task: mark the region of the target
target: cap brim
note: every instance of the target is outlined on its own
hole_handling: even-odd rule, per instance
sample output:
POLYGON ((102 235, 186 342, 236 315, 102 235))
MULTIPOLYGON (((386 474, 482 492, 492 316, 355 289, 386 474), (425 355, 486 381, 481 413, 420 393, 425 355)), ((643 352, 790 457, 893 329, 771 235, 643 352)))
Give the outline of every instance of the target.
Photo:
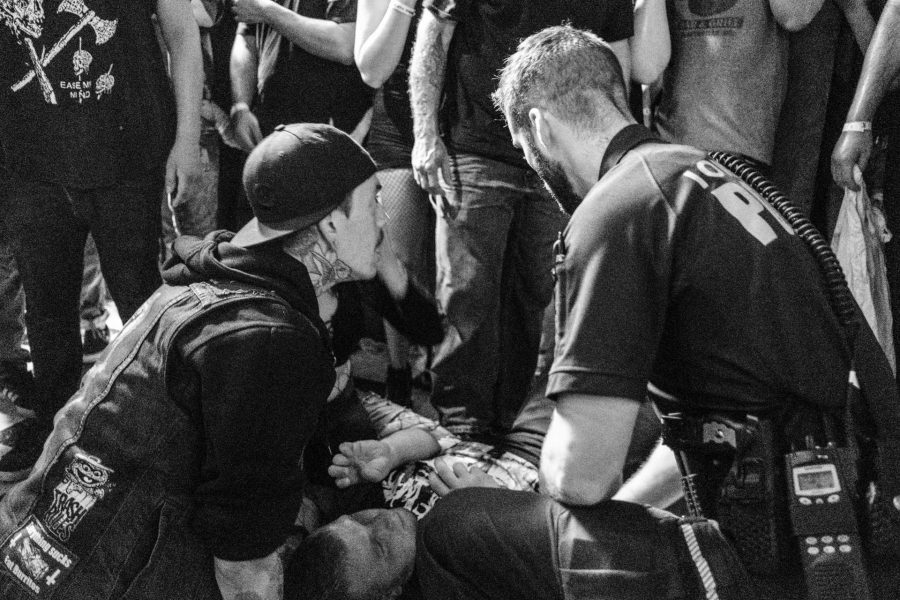
POLYGON ((257 218, 254 218, 235 234, 230 243, 242 247, 250 247, 258 245, 274 240, 285 237, 298 230, 298 228, 294 227, 286 229, 278 229, 267 226, 259 222, 257 218))

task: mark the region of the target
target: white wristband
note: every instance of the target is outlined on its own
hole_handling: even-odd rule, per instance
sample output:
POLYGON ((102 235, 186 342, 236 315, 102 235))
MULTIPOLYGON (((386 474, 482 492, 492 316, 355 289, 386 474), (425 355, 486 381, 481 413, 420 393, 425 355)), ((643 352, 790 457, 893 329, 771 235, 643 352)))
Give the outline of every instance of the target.
POLYGON ((243 111, 250 111, 249 105, 245 102, 238 102, 233 104, 230 110, 230 116, 233 117, 237 113, 243 111))
POLYGON ((872 130, 872 121, 850 121, 852 122, 847 122, 843 125, 842 130, 844 132, 864 132, 872 130))
POLYGON ((415 17, 415 10, 405 5, 398 0, 391 0, 389 7, 393 10, 407 16, 411 18, 415 17))

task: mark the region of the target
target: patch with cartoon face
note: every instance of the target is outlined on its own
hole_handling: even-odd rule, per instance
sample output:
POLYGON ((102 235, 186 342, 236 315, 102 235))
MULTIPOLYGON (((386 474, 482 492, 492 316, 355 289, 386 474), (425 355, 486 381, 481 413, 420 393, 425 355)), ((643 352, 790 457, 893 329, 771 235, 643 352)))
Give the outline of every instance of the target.
POLYGON ((10 538, 0 551, 0 563, 22 587, 38 598, 49 598, 59 584, 72 570, 79 558, 51 536, 41 522, 32 515, 10 538))
POLYGON ((54 488, 52 503, 45 513, 44 518, 47 528, 63 542, 68 541, 73 531, 96 502, 103 499, 112 487, 110 478, 114 471, 105 466, 95 457, 78 454, 66 468, 63 480, 54 488))

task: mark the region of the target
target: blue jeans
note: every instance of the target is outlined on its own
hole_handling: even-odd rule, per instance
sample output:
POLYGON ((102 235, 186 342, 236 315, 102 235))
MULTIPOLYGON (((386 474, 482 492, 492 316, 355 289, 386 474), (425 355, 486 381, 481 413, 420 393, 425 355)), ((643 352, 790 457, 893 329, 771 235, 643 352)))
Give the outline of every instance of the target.
POLYGON ((55 413, 77 388, 81 373, 82 352, 79 325, 79 313, 86 239, 90 230, 95 241, 106 281, 124 322, 161 283, 158 266, 160 226, 159 213, 162 179, 90 190, 82 190, 12 177, 6 200, 0 210, 19 271, 27 302, 26 322, 31 348, 36 387, 35 407, 39 418, 49 423, 55 413))
POLYGON ((444 426, 456 433, 502 432, 509 429, 524 400, 535 368, 543 312, 552 296, 552 245, 567 219, 546 191, 539 178, 526 165, 515 166, 477 156, 460 154, 452 157, 452 189, 437 220, 436 233, 437 286, 435 295, 448 323, 445 338, 436 350, 433 364, 434 384, 432 401, 444 426))

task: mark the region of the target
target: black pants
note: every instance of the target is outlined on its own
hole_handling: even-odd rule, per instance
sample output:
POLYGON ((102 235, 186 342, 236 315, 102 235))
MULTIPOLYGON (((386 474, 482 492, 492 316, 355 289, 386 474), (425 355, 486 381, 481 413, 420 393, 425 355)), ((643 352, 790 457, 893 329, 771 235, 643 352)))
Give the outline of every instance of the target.
POLYGON ((49 424, 55 413, 77 388, 81 373, 81 343, 79 327, 79 303, 86 236, 91 231, 97 245, 102 271, 123 321, 127 320, 161 283, 158 267, 162 178, 104 188, 83 190, 12 177, 2 211, 2 216, 19 269, 26 297, 26 324, 29 336, 37 391, 35 408, 39 418, 49 424))

